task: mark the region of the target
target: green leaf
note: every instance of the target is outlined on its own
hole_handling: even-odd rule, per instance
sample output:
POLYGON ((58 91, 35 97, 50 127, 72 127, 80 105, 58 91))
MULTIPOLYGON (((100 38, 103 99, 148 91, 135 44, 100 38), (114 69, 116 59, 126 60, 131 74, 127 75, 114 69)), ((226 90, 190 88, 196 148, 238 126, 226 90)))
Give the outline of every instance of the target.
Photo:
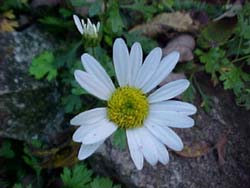
POLYGON ((71 5, 77 7, 85 6, 89 6, 90 4, 91 3, 87 2, 87 0, 70 0, 71 5))
POLYGON ((191 80, 190 81, 190 85, 186 91, 182 94, 182 97, 183 101, 191 102, 193 103, 195 99, 196 90, 191 80))
POLYGON ((236 19, 224 19, 216 22, 211 22, 203 29, 202 30, 200 35, 199 36, 197 41, 199 46, 200 46, 203 48, 208 48, 225 44, 234 33, 236 28, 236 23, 237 23, 236 19))
POLYGON ((165 3, 167 7, 172 8, 174 4, 174 0, 166 0, 162 3, 165 3))
POLYGON ((32 60, 32 62, 31 66, 29 70, 29 73, 34 76, 35 76, 36 79, 40 79, 46 76, 47 80, 51 81, 52 80, 56 78, 57 74, 57 70, 53 64, 55 59, 53 53, 48 51, 46 51, 44 52, 32 60))
POLYGON ((14 158, 15 154, 11 147, 11 142, 7 141, 4 141, 2 144, 2 145, 0 149, 0 157, 10 158, 14 158))
POLYGON ((119 128, 114 134, 113 140, 113 144, 117 146, 119 149, 124 150, 126 147, 126 133, 125 129, 119 128))
POLYGON ((23 150, 24 152, 23 158, 24 162, 30 166, 30 167, 34 169, 38 177, 39 176, 40 176, 42 168, 41 167, 39 164, 39 163, 38 159, 34 157, 28 147, 28 146, 25 145, 23 150))
POLYGON ((58 17, 51 16, 47 16, 41 19, 38 20, 43 24, 48 25, 48 26, 51 30, 51 27, 56 27, 57 30, 60 29, 62 30, 63 28, 63 30, 68 28, 72 26, 72 21, 64 21, 66 20, 58 17))
POLYGON ((121 33, 124 27, 125 27, 121 16, 120 13, 118 3, 115 1, 114 0, 110 7, 108 11, 108 18, 107 23, 111 25, 111 30, 112 28, 113 33, 121 33))
POLYGON ((135 0, 134 3, 135 4, 130 4, 122 5, 121 8, 128 9, 136 11, 141 12, 146 19, 148 19, 152 17, 153 15, 157 10, 157 9, 150 5, 147 5, 147 1, 143 0, 135 0))
POLYGON ((15 9, 23 9, 26 5, 27 7, 27 1, 19 0, 8 0, 4 1, 1 1, 0 11, 4 11, 9 10, 14 8, 15 9))
POLYGON ((73 12, 70 10, 65 8, 61 8, 60 7, 59 12, 64 18, 72 17, 73 12))
POLYGON ((0 179, 0 187, 3 188, 7 188, 11 187, 10 184, 11 183, 7 181, 9 180, 5 180, 7 179, 3 177, 1 178, 0 179))
POLYGON ((200 86, 198 81, 197 81, 196 77, 193 77, 192 81, 194 82, 190 82, 196 87, 196 90, 200 95, 202 99, 202 102, 200 106, 207 112, 211 112, 210 111, 212 108, 213 102, 211 97, 209 96, 204 92, 203 91, 200 86))
POLYGON ((76 43, 75 42, 71 44, 67 44, 68 47, 65 49, 58 51, 57 52, 56 56, 55 61, 54 63, 57 68, 63 68, 61 67, 66 66, 70 69, 74 69, 75 71, 75 68, 79 68, 80 67, 76 67, 76 59, 79 59, 79 57, 76 57, 77 52, 81 45, 82 45, 82 41, 81 40, 76 43))
POLYGON ((32 185, 30 184, 26 186, 24 186, 20 183, 15 183, 13 187, 14 188, 32 188, 32 185))
POLYGON ((92 183, 91 181, 91 188, 122 188, 118 185, 114 186, 113 183, 109 178, 98 177, 94 179, 92 183))
POLYGON ((244 107, 248 110, 250 110, 250 89, 246 89, 248 88, 244 89, 241 93, 241 94, 238 95, 236 99, 237 104, 244 107))
POLYGON ((31 139, 31 144, 34 148, 41 149, 43 145, 42 141, 37 139, 31 139))
POLYGON ((14 184, 13 188, 23 188, 22 184, 21 183, 18 183, 14 184))
POLYGON ((208 3, 210 2, 206 3, 205 1, 189 0, 184 0, 186 1, 180 0, 174 0, 174 5, 172 7, 175 11, 179 10, 182 11, 186 10, 188 11, 192 10, 201 11, 205 11, 208 15, 210 17, 214 17, 219 15, 223 13, 223 9, 221 8, 224 6, 208 3))
POLYGON ((71 171, 69 168, 65 168, 63 169, 63 173, 61 174, 61 178, 63 182, 65 188, 85 188, 89 187, 88 185, 91 180, 92 171, 87 169, 88 168, 84 165, 80 164, 78 165, 76 165, 71 171))
POLYGON ((74 111, 78 111, 82 106, 82 102, 81 101, 80 96, 72 95, 68 95, 62 98, 62 102, 64 106, 65 110, 66 113, 70 113, 74 111))
POLYGON ((132 45, 135 41, 139 42, 142 46, 144 51, 147 53, 148 53, 154 48, 157 46, 157 43, 153 40, 144 36, 139 32, 133 32, 129 33, 124 33, 124 35, 127 41, 127 43, 129 46, 133 46, 132 45))
POLYGON ((87 94, 86 90, 85 90, 78 85, 77 87, 72 88, 71 93, 74 95, 78 95, 76 96, 80 95, 87 94))
POLYGON ((213 106, 213 103, 212 98, 204 94, 203 96, 202 94, 202 100, 201 107, 203 107, 206 112, 209 113, 211 110, 213 106))
MULTIPOLYGON (((241 51, 242 51, 244 55, 248 55, 249 57, 250 53, 250 40, 246 40, 245 42, 244 40, 242 46, 241 51)), ((248 59, 249 62, 250 58, 250 56, 248 59)))
POLYGON ((92 17, 98 15, 102 12, 102 8, 103 2, 102 0, 97 0, 93 3, 92 3, 89 9, 89 16, 92 17))
POLYGON ((95 47, 94 50, 95 54, 94 55, 96 59, 97 59, 107 72, 110 77, 115 76, 115 72, 114 67, 112 61, 107 52, 105 49, 99 46, 95 47))
POLYGON ((244 81, 249 81, 250 79, 250 75, 246 73, 244 73, 241 69, 237 67, 232 65, 227 71, 222 72, 221 77, 220 75, 220 80, 223 81, 224 89, 233 89, 233 90, 236 95, 241 93, 241 89, 245 86, 244 81))
POLYGON ((242 37, 246 40, 250 40, 250 31, 249 33, 250 27, 250 4, 249 2, 244 5, 242 10, 241 10, 239 15, 238 16, 237 33, 238 33, 240 37, 242 37))
POLYGON ((225 56, 225 51, 217 47, 218 48, 212 48, 207 52, 202 52, 204 51, 197 49, 196 51, 195 49, 195 54, 198 55, 198 56, 200 60, 205 66, 205 70, 206 72, 211 74, 212 75, 212 79, 216 85, 217 81, 218 82, 217 74, 216 73, 220 72, 221 68, 223 64, 225 65, 229 63, 229 61, 225 56))

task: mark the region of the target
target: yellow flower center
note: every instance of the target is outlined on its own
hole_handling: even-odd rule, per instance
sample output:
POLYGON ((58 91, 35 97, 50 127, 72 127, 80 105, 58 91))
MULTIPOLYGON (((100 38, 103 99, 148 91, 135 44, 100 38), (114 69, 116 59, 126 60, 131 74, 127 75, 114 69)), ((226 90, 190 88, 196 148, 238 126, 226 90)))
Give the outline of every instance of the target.
POLYGON ((140 90, 136 88, 132 87, 126 87, 128 86, 120 88, 119 88, 113 93, 111 97, 108 101, 107 108, 107 112, 108 118, 121 128, 127 128, 125 129, 132 128, 140 127, 142 126, 144 121, 148 114, 149 110, 149 104, 146 95, 140 90))

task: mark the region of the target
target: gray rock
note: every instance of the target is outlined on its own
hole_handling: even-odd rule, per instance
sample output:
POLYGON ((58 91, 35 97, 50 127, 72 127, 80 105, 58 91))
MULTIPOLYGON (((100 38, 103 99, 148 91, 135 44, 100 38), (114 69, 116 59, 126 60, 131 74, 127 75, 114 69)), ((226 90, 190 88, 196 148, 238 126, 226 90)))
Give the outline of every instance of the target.
POLYGON ((55 46, 50 36, 44 32, 40 31, 34 26, 33 26, 21 32, 0 33, 0 136, 12 138, 29 142, 33 139, 41 139, 47 142, 51 136, 61 130, 61 124, 63 120, 63 112, 59 108, 59 98, 60 96, 56 88, 56 83, 49 83, 46 81, 38 81, 28 74, 28 70, 33 58, 45 50, 52 50, 55 46))
MULTIPOLYGON (((211 145, 211 151, 207 154, 198 158, 187 158, 179 156, 174 152, 170 150, 170 162, 164 166, 160 164, 153 167, 144 162, 144 167, 142 171, 137 171, 130 157, 128 150, 120 151, 112 145, 110 139, 106 141, 104 145, 89 159, 90 164, 96 172, 113 177, 124 183, 127 188, 202 188, 234 188, 238 187, 245 188, 250 188, 250 146, 250 119, 249 112, 236 106, 232 96, 230 94, 219 87, 215 89, 211 86, 209 87, 204 87, 205 92, 212 97, 213 103, 212 109, 210 113, 205 113, 200 107, 195 117, 196 123, 195 127, 188 129, 175 129, 185 143, 190 143, 199 141, 203 141, 211 145), (218 141, 220 136, 228 131, 229 133, 225 150, 225 163, 221 166, 218 161, 218 155, 214 147, 218 141)), ((199 80, 209 80, 201 77, 199 80)), ((201 85, 206 86, 207 82, 201 85)), ((198 108, 200 103, 197 103, 198 108)))

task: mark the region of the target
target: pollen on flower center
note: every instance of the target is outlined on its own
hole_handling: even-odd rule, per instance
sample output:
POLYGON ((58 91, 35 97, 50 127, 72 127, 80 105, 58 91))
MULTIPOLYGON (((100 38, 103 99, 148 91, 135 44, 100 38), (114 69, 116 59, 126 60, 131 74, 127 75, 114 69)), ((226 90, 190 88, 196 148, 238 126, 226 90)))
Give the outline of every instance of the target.
POLYGON ((107 108, 107 112, 108 118, 119 126, 119 127, 128 129, 129 128, 134 128, 142 126, 144 121, 148 114, 149 108, 149 104, 146 95, 140 90, 136 88, 132 87, 121 87, 123 88, 119 88, 113 93, 111 97, 108 101, 107 108))

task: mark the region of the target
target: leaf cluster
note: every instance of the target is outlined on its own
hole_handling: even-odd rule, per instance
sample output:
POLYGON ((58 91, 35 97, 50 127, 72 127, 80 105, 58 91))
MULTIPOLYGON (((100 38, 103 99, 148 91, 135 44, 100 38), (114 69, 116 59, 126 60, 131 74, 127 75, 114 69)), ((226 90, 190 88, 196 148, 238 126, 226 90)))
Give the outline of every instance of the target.
POLYGON ((204 28, 198 40, 199 44, 202 49, 196 49, 195 54, 199 57, 200 62, 204 64, 204 68, 207 73, 211 74, 211 78, 214 84, 215 85, 222 81, 224 89, 228 90, 232 90, 236 97, 236 102, 240 105, 250 109, 250 96, 249 92, 250 86, 250 76, 249 72, 250 52, 250 36, 248 31, 250 30, 250 17, 249 13, 250 7, 250 3, 246 3, 243 7, 242 11, 240 11, 237 17, 237 22, 232 19, 221 20, 211 24, 204 28))
POLYGON ((86 167, 86 165, 78 164, 72 169, 66 168, 64 168, 62 175, 61 173, 61 178, 63 182, 63 187, 66 188, 120 188, 120 186, 118 185, 114 185, 112 181, 108 178, 100 177, 92 177, 93 173, 93 172, 86 167))
POLYGON ((1 2, 0 0, 1 5, 0 8, 0 12, 9 11, 7 10, 14 9, 22 9, 26 7, 27 7, 28 0, 2 0, 1 2))
POLYGON ((0 157, 4 157, 10 159, 15 157, 15 154, 12 148, 11 142, 7 140, 6 140, 1 144, 0 151, 0 157))
POLYGON ((4 140, 0 146, 0 164, 3 166, 0 170, 0 188, 6 188, 10 187, 15 188, 30 188, 34 187, 39 188, 47 186, 49 182, 60 182, 62 188, 121 188, 121 185, 115 185, 109 178, 96 176, 85 164, 79 163, 70 169, 66 167, 62 169, 51 169, 47 171, 44 168, 42 164, 42 160, 36 156, 31 148, 37 147, 40 148, 42 144, 37 140, 32 143, 32 145, 28 145, 22 142, 15 142, 12 140, 4 140), (52 172, 54 176, 47 180, 43 177, 50 176, 52 172), (11 175, 11 178, 5 178, 9 176, 7 175, 11 175), (14 147, 14 142, 15 144, 16 147, 14 147), (60 172, 60 175, 57 173, 60 172), (30 169, 26 167, 30 167, 30 169))

